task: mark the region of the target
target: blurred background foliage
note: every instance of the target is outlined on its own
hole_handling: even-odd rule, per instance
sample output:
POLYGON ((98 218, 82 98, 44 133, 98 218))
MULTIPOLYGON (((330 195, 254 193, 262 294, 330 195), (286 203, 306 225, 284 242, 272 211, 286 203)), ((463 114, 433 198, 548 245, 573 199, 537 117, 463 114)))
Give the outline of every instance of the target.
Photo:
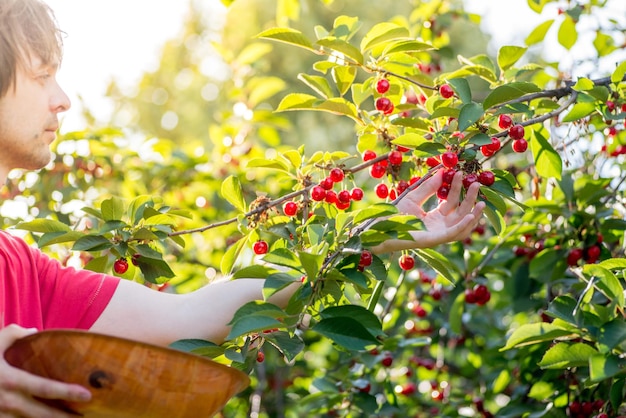
MULTIPOLYGON (((180 219, 177 230, 203 228, 239 215, 220 193, 223 180, 232 175, 241 179, 246 202, 261 196, 276 198, 293 191, 294 179, 280 172, 247 166, 255 158, 269 159, 302 146, 307 156, 317 151, 341 151, 358 156, 354 121, 322 112, 272 112, 285 94, 309 91, 296 75, 309 72, 318 57, 292 46, 255 39, 256 34, 275 26, 290 26, 315 39, 315 26, 331 28, 337 15, 357 16, 364 26, 360 36, 380 21, 397 22, 409 28, 412 35, 434 44, 438 50, 420 55, 421 71, 430 78, 461 67, 457 56, 471 57, 488 53, 488 36, 479 28, 480 17, 465 13, 462 1, 444 0, 384 2, 299 0, 235 0, 227 8, 192 0, 184 32, 164 45, 159 68, 146 74, 131 92, 112 82, 107 92, 116 107, 109 121, 96 123, 86 110, 86 117, 94 123, 83 131, 67 133, 54 144, 55 161, 39 173, 12 172, 8 184, 0 188, 0 221, 5 230, 32 218, 56 219, 84 232, 96 227, 96 219, 81 210, 115 196, 129 201, 140 195, 150 196, 159 204, 189 211, 193 216, 180 219)), ((611 390, 607 382, 578 387, 574 372, 536 368, 547 347, 534 345, 526 351, 500 351, 512 326, 543 320, 547 303, 560 287, 583 291, 577 277, 551 283, 548 275, 562 273, 565 250, 601 230, 614 253, 623 253, 623 198, 621 194, 623 156, 609 159, 598 151, 603 143, 611 150, 626 142, 623 128, 609 139, 607 122, 601 116, 588 123, 553 128, 552 136, 571 139, 559 143, 568 168, 560 185, 538 178, 527 158, 505 151, 489 163, 518 176, 520 201, 551 193, 555 202, 540 200, 535 211, 524 215, 514 206, 508 216, 509 226, 502 241, 484 224, 468 241, 441 247, 449 262, 464 274, 481 271, 477 282, 489 283, 493 293, 488 309, 463 304, 463 287, 449 288, 434 280, 436 273, 425 264, 405 275, 390 263, 390 290, 383 295, 385 332, 392 336, 393 367, 380 366, 388 352, 345 352, 317 334, 304 332, 306 351, 287 364, 270 344, 263 345, 266 361, 256 364, 251 387, 230 402, 223 416, 289 417, 312 416, 489 416, 477 407, 476 397, 490 410, 504 410, 500 416, 575 416, 564 410, 572 396, 587 400, 602 398, 611 390), (563 247, 533 261, 547 239, 563 247), (584 218, 589 230, 570 224, 572 215, 584 218), (584 136, 586 141, 576 151, 567 147, 584 136), (432 338, 432 344, 422 345, 424 335, 432 338), (415 315, 418 305, 428 316, 415 315), (594 193, 602 188, 602 201, 594 193)), ((185 293, 220 277, 220 266, 229 248, 244 235, 241 221, 182 236, 185 247, 171 243, 161 250, 177 276, 160 290, 185 293)), ((538 50, 530 53, 539 70, 530 72, 536 85, 552 87, 567 75, 557 62, 545 62, 538 50)), ((590 65, 590 75, 620 44, 623 31, 596 37, 595 55, 580 65, 590 65)), ((67 245, 52 245, 44 250, 68 265, 82 267, 90 261, 91 254, 70 251, 67 245)), ((475 76, 469 79, 476 101, 489 94, 489 84, 475 76)), ((575 1, 558 3, 569 10, 561 20, 581 15, 575 1)), ((249 249, 237 261, 242 266, 254 263, 255 257, 249 249)), ((371 192, 376 181, 360 176, 357 183, 371 192)), ((131 266, 124 278, 144 282, 138 271, 131 266)), ((529 0, 530 8, 556 2, 529 0)), ((118 254, 107 252, 109 270, 118 254)), ((601 8, 605 3, 593 0, 588 3, 601 8)))

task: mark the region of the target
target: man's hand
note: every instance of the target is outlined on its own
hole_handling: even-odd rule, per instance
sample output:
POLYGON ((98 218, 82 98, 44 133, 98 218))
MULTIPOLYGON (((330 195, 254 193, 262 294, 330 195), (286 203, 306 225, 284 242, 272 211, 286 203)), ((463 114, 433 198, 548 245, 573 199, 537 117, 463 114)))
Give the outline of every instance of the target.
POLYGON ((434 195, 442 184, 442 170, 439 171, 401 199, 397 205, 399 212, 416 216, 423 221, 426 230, 410 232, 414 241, 404 240, 389 240, 373 249, 376 253, 389 252, 417 248, 430 248, 443 243, 462 240, 468 237, 479 221, 483 210, 485 206, 485 202, 476 202, 480 186, 478 182, 473 183, 466 192, 464 199, 460 201, 463 175, 460 171, 456 173, 447 199, 442 201, 433 209, 427 212, 421 207, 429 198, 434 195))
POLYGON ((0 330, 0 417, 48 418, 69 418, 75 416, 50 407, 36 400, 35 397, 46 399, 58 399, 76 402, 83 402, 92 399, 89 391, 81 386, 72 384, 67 384, 33 375, 22 370, 15 368, 8 364, 4 358, 4 352, 14 341, 36 332, 36 330, 23 328, 16 325, 10 325, 0 330))

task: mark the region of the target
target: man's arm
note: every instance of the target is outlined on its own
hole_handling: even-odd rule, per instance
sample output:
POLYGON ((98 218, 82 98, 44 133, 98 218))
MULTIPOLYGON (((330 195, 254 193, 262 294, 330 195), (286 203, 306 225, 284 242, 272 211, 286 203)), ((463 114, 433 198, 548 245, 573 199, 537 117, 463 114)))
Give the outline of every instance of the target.
MULTIPOLYGON (((223 342, 229 331, 228 324, 239 308, 250 301, 263 300, 263 291, 264 279, 237 279, 212 283, 189 294, 179 295, 159 292, 129 281, 121 281, 111 300, 99 318, 90 329, 90 331, 148 342, 160 345, 167 345, 179 339, 200 338, 219 344, 223 342)), ((269 302, 285 307, 289 299, 301 284, 297 282, 278 292, 269 299, 269 302)))
MULTIPOLYGON (((0 417, 26 417, 38 418, 42 417, 57 418, 70 418, 75 416, 52 408, 34 400, 33 397, 48 399, 62 399, 74 402, 84 402, 91 399, 90 391, 78 385, 64 383, 40 377, 13 367, 6 362, 4 356, 0 356, 0 417)), ((38 331, 34 329, 27 329, 14 325, 10 325, 0 330, 0 352, 1 354, 16 340, 38 331)))
MULTIPOLYGON (((206 339, 218 344, 223 342, 229 331, 227 324, 241 306, 251 301, 263 299, 262 293, 264 279, 238 279, 213 283, 189 294, 177 295, 158 292, 132 282, 121 281, 110 302, 93 326, 91 331, 139 340, 161 345, 166 345, 178 339, 195 338, 206 339)), ((426 212, 421 207, 437 190, 442 184, 441 170, 431 178, 407 195, 398 205, 400 212, 417 215, 424 223, 426 230, 413 232, 413 240, 390 240, 373 249, 377 253, 396 251, 403 249, 432 247, 443 243, 466 238, 476 226, 484 207, 484 202, 475 203, 480 185, 474 183, 467 191, 465 198, 461 201, 462 173, 456 174, 447 200, 443 201, 433 210, 426 212)), ((291 296, 299 287, 299 281, 275 294, 269 302, 285 307, 291 296)))

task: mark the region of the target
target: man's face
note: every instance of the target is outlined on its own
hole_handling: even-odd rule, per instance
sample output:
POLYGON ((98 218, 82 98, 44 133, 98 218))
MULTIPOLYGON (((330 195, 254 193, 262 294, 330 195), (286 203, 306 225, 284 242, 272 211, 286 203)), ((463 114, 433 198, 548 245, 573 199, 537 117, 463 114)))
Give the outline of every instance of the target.
POLYGON ((44 64, 38 57, 32 57, 26 66, 19 66, 17 70, 15 88, 10 88, 5 96, 0 99, 0 183, 13 168, 19 168, 35 170, 44 167, 50 160, 50 144, 54 141, 58 127, 58 114, 69 109, 70 105, 69 99, 56 80, 57 64, 44 64))

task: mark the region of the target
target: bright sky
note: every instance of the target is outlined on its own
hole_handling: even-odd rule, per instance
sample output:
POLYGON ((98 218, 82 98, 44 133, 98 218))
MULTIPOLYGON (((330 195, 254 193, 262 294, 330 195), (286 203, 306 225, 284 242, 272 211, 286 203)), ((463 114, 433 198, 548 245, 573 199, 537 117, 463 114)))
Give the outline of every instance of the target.
MULTIPOLYGON (((63 131, 83 128, 77 96, 80 95, 97 117, 105 117, 108 113, 110 104, 103 98, 106 87, 112 78, 116 79, 122 87, 133 85, 145 71, 155 68, 158 63, 160 49, 165 41, 178 35, 189 7, 189 0, 45 0, 55 11, 60 27, 66 32, 64 61, 58 79, 72 100, 74 107, 63 118, 63 131)), ((483 28, 493 34, 492 49, 508 44, 522 45, 525 37, 536 24, 548 18, 535 15, 527 6, 527 0, 465 0, 468 11, 482 15, 483 28)), ((612 15, 626 17, 626 0, 609 1, 620 9, 611 11, 612 15)), ((546 13, 556 18, 555 7, 547 8, 546 13)), ((220 0, 202 0, 208 2, 220 0)))
POLYGON ((179 35, 188 7, 188 0, 45 0, 55 12, 60 27, 65 33, 63 64, 58 76, 59 81, 72 101, 74 108, 63 117, 63 131, 82 128, 78 98, 79 94, 98 116, 108 115, 108 104, 103 98, 107 86, 113 77, 123 86, 129 86, 139 79, 142 73, 157 67, 161 47, 165 41, 179 35))

